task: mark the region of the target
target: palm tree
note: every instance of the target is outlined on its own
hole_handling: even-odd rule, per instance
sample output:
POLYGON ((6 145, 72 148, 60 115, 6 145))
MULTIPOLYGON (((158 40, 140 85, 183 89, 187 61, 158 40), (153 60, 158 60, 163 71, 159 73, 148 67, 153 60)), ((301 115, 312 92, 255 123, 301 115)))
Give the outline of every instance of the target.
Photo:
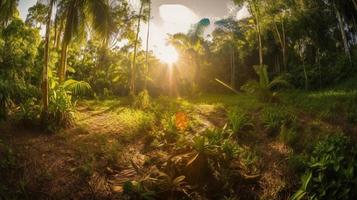
POLYGON ((68 0, 62 2, 59 6, 59 10, 64 13, 64 31, 62 41, 61 58, 59 72, 59 79, 61 83, 65 80, 67 64, 67 53, 68 47, 71 41, 75 37, 84 37, 86 28, 85 25, 89 22, 91 28, 99 37, 103 39, 103 44, 106 44, 114 28, 111 17, 111 12, 110 7, 107 0, 68 0))
POLYGON ((18 0, 0 0, 0 28, 2 28, 6 27, 8 23, 11 19, 17 12, 18 0))
POLYGON ((194 66, 194 71, 193 84, 196 85, 198 84, 199 75, 200 67, 199 56, 202 55, 206 48, 203 39, 204 30, 210 23, 209 19, 204 18, 206 19, 203 19, 198 23, 190 30, 188 34, 179 33, 172 35, 169 39, 169 43, 182 52, 187 55, 191 62, 192 62, 192 66, 194 66))
POLYGON ((140 0, 140 6, 138 16, 138 22, 137 26, 136 35, 134 42, 134 50, 133 57, 131 65, 131 71, 130 90, 130 94, 133 96, 135 96, 136 92, 135 81, 136 83, 136 73, 137 69, 136 64, 137 53, 139 40, 140 28, 141 21, 143 16, 142 15, 144 8, 145 5, 151 5, 151 1, 149 0, 140 0))

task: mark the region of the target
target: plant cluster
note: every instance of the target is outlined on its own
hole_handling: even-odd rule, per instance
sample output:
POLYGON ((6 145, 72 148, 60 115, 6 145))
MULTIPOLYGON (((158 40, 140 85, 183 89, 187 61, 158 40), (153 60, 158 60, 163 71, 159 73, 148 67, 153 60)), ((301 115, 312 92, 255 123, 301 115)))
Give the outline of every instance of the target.
POLYGON ((357 195, 356 189, 357 185, 357 176, 356 172, 357 168, 357 146, 349 140, 346 136, 338 135, 333 135, 317 143, 311 156, 307 161, 306 166, 306 171, 301 178, 301 187, 292 197, 293 200, 306 199, 316 200, 323 199, 341 199, 343 200, 354 199, 357 195))

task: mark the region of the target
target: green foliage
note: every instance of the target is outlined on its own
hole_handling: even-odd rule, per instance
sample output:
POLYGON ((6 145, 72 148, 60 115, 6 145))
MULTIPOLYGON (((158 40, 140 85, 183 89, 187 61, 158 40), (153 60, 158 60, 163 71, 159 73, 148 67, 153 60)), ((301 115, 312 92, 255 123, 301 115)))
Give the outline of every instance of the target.
POLYGON ((143 183, 135 181, 125 182, 123 189, 124 187, 124 192, 132 198, 137 199, 149 200, 153 200, 155 199, 155 195, 156 193, 152 191, 148 191, 143 185, 143 183))
POLYGON ((264 101, 271 101, 276 94, 271 92, 274 88, 279 87, 290 87, 290 84, 285 80, 284 76, 281 75, 276 77, 271 81, 270 81, 267 70, 268 66, 264 65, 260 66, 261 65, 258 65, 254 66, 255 71, 259 78, 259 82, 253 81, 249 81, 244 85, 240 88, 244 91, 250 93, 257 94, 260 99, 264 101))
POLYGON ((228 112, 228 117, 232 130, 234 133, 238 133, 244 129, 245 128, 249 127, 253 127, 253 123, 252 123, 249 115, 245 112, 236 108, 228 112))
POLYGON ((37 103, 35 98, 31 98, 24 102, 25 103, 20 104, 19 110, 16 113, 16 118, 19 120, 26 126, 33 124, 34 124, 39 121, 41 113, 41 108, 37 103))
POLYGON ((72 97, 63 87, 59 86, 50 91, 49 98, 49 115, 48 128, 50 131, 54 131, 54 132, 61 128, 67 128, 73 125, 74 121, 74 111, 75 113, 74 105, 72 102, 72 97))
POLYGON ((77 96, 84 95, 91 90, 91 86, 87 82, 83 81, 78 81, 71 79, 69 79, 64 82, 61 87, 63 87, 67 92, 68 93, 73 96, 77 96))
POLYGON ((140 92, 137 97, 136 95, 134 98, 134 102, 133 103, 134 107, 138 108, 139 109, 146 109, 150 107, 150 96, 147 90, 143 90, 145 91, 140 92))
POLYGON ((284 123, 280 128, 280 132, 279 137, 281 141, 288 145, 292 146, 297 142, 298 136, 297 131, 293 128, 288 128, 284 123))
MULTIPOLYGON (((15 166, 16 159, 15 154, 12 149, 12 148, 7 145, 1 140, 0 141, 0 169, 4 170, 15 166)), ((1 182, 0 185, 1 187, 1 182)))
POLYGON ((295 193, 292 199, 296 200, 305 198, 310 199, 353 199, 357 194, 355 189, 357 186, 357 176, 356 172, 357 168, 357 147, 354 143, 350 142, 347 137, 339 135, 333 135, 319 142, 315 147, 310 159, 308 160, 306 172, 302 177, 302 184, 300 190, 295 193))
POLYGON ((294 125, 296 122, 297 118, 294 114, 293 111, 283 107, 266 107, 262 112, 262 120, 264 124, 264 126, 268 129, 276 131, 280 129, 282 125, 294 125))

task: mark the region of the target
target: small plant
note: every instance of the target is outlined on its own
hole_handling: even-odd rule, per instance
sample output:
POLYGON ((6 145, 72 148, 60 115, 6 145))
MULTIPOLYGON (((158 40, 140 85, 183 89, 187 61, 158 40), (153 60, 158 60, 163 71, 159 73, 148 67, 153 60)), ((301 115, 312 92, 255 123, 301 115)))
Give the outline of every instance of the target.
POLYGON ((237 133, 248 127, 252 127, 253 125, 247 113, 239 110, 237 109, 235 109, 229 112, 228 113, 228 118, 233 132, 236 133, 237 133))
POLYGON ((298 138, 297 131, 292 128, 287 128, 285 124, 283 124, 280 129, 280 133, 279 136, 281 141, 288 145, 293 146, 296 142, 298 138))
POLYGON ((17 113, 16 114, 16 118, 22 122, 25 126, 29 126, 30 125, 34 122, 38 121, 40 118, 41 110, 40 106, 36 104, 36 99, 34 98, 29 98, 25 103, 21 104, 17 113))
POLYGON ((135 108, 142 109, 146 109, 150 107, 150 101, 151 103, 150 96, 147 90, 145 90, 141 92, 140 91, 139 95, 134 98, 134 100, 133 104, 135 108))
POLYGON ((277 87, 290 87, 290 85, 288 81, 286 81, 284 76, 281 76, 275 77, 271 82, 268 75, 268 66, 264 65, 256 65, 252 67, 256 70, 255 71, 259 78, 259 82, 255 81, 250 81, 241 87, 242 90, 248 93, 256 94, 261 101, 271 101, 276 97, 276 93, 273 93, 272 90, 277 87))
POLYGON ((150 200, 154 200, 155 198, 156 193, 153 191, 148 190, 143 184, 142 182, 135 181, 125 182, 123 189, 124 189, 124 193, 128 195, 132 199, 137 199, 150 200))
POLYGON ((241 163, 243 169, 250 174, 258 174, 259 170, 258 168, 258 164, 259 158, 256 152, 256 151, 253 150, 249 148, 241 147, 240 149, 239 147, 239 152, 238 154, 240 159, 240 163, 241 163))
POLYGON ((2 142, 2 140, 0 140, 0 169, 6 169, 15 166, 15 154, 11 148, 7 145, 2 142))
POLYGON ((347 137, 339 135, 335 135, 327 138, 318 143, 315 147, 311 157, 307 163, 307 169, 301 179, 302 184, 300 189, 293 195, 292 200, 309 199, 340 199, 345 200, 354 199, 357 194, 356 187, 357 189, 357 159, 357 146, 349 141, 347 137))
POLYGON ((72 102, 72 96, 68 94, 66 90, 62 87, 58 87, 57 89, 53 90, 51 90, 49 100, 49 116, 48 129, 53 132, 55 132, 59 129, 62 128, 66 128, 72 126, 74 122, 74 106, 72 102))
POLYGON ((278 132, 282 125, 295 125, 295 124, 297 120, 296 116, 290 111, 286 109, 282 108, 270 107, 263 109, 262 118, 264 125, 270 132, 278 132))

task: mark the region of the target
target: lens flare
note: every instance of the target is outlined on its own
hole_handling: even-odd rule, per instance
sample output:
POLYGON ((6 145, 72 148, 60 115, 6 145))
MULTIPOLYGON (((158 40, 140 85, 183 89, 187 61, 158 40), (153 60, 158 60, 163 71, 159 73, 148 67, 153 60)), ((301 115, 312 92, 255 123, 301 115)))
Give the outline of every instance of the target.
POLYGON ((175 48, 171 46, 167 46, 163 47, 161 52, 157 55, 159 59, 163 62, 167 63, 167 64, 171 65, 176 62, 177 62, 179 56, 175 48))

